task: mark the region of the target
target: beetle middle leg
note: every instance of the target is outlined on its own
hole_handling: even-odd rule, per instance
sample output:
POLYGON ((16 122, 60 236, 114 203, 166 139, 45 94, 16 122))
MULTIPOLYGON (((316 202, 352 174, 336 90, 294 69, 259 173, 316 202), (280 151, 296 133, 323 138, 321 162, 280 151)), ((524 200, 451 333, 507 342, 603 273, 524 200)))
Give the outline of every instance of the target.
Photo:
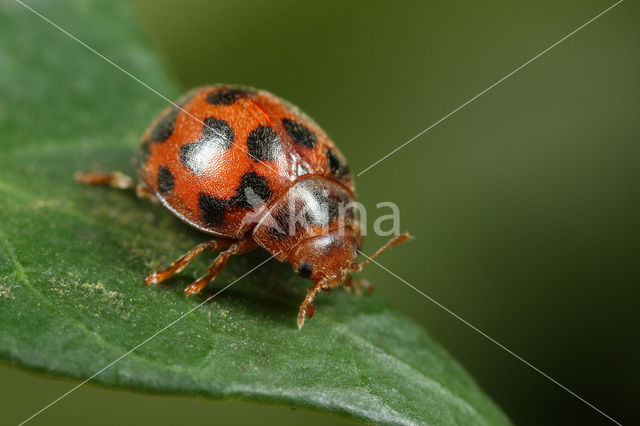
POLYGON ((241 239, 234 241, 223 251, 219 254, 207 270, 207 273, 191 284, 184 290, 185 295, 189 295, 193 293, 199 293, 207 284, 215 279, 223 270, 229 258, 233 255, 239 255, 250 251, 257 247, 257 243, 253 239, 251 235, 249 235, 241 239))
POLYGON ((158 271, 155 271, 146 277, 145 282, 147 284, 155 284, 165 280, 174 274, 182 271, 193 260, 206 249, 210 249, 213 251, 218 251, 227 249, 233 244, 234 240, 214 239, 213 240, 199 244, 174 262, 166 269, 158 271))

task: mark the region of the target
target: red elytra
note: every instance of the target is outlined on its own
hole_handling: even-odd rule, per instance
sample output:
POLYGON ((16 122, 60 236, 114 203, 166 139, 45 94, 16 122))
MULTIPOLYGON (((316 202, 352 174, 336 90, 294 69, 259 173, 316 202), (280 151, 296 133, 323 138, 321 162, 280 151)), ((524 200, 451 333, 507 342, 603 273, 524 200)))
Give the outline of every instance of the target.
MULTIPOLYGON (((319 290, 329 290, 342 284, 360 290, 361 283, 351 280, 351 272, 360 270, 368 261, 355 263, 362 238, 354 209, 355 186, 344 157, 323 130, 298 108, 268 92, 240 86, 218 85, 194 89, 163 111, 145 132, 135 160, 142 183, 137 184, 130 178, 118 172, 107 174, 80 172, 75 175, 77 180, 93 184, 136 189, 138 195, 158 200, 181 220, 214 237, 211 241, 198 245, 165 270, 153 272, 145 280, 147 284, 157 283, 182 270, 199 254, 207 249, 221 252, 204 275, 185 289, 186 294, 197 293, 219 275, 231 255, 245 253, 261 246, 281 261, 289 261, 297 274, 314 282, 299 309, 298 324, 301 328, 307 315, 311 317, 315 311, 312 302, 319 290)), ((371 256, 376 256, 387 248, 408 240, 408 234, 400 234, 371 256)))

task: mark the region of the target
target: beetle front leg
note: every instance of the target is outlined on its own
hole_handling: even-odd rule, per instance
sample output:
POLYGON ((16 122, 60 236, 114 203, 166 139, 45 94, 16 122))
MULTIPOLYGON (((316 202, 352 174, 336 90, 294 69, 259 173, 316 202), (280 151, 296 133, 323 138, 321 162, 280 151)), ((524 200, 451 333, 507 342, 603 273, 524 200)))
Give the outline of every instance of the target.
POLYGON ((297 323, 300 330, 305 322, 305 317, 311 318, 316 311, 314 306, 312 302, 319 291, 323 289, 324 284, 322 282, 318 282, 312 287, 308 289, 307 294, 300 307, 297 323))

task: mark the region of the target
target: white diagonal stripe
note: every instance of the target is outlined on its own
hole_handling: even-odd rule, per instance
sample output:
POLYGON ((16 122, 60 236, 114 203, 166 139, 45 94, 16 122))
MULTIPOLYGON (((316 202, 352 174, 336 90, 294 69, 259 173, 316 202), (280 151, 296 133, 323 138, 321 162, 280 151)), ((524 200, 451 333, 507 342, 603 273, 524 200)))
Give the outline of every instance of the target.
POLYGON ((542 51, 509 73, 498 80, 491 85, 474 96, 423 130, 419 133, 396 148, 360 172, 355 176, 360 176, 419 137, 451 116, 483 95, 516 73, 537 59, 575 34, 624 1, 620 0, 609 7, 553 44, 542 51))
POLYGON ((273 255, 268 258, 223 288, 207 298, 203 301, 179 317, 144 340, 137 345, 114 360, 77 385, 48 404, 20 423, 19 426, 21 426, 28 422, 46 410, 63 399, 94 378, 136 350, 175 324, 200 307, 237 282, 275 257, 275 255, 273 255))
MULTIPOLYGON (((20 0, 14 0, 66 35, 96 55, 116 68, 120 71, 140 84, 173 106, 177 108, 204 126, 204 122, 158 91, 137 77, 102 54, 43 15, 20 0)), ((277 174, 280 172, 270 164, 258 159, 257 160, 259 163, 263 164, 277 174)), ((248 151, 241 145, 234 142, 233 145, 237 146, 248 155, 249 155, 248 151)))
POLYGON ((399 276, 382 265, 378 262, 359 250, 358 252, 369 259, 381 268, 402 282, 457 319, 499 347, 543 376, 593 409, 617 425, 622 426, 620 423, 592 404, 535 366, 478 328, 451 310, 423 292, 399 276))

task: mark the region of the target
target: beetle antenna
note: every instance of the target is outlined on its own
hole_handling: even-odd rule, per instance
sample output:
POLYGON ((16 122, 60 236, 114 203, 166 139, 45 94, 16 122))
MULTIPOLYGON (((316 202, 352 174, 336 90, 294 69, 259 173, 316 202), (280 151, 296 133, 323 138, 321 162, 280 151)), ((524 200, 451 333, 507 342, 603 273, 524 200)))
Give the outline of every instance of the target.
POLYGON ((352 263, 350 268, 354 271, 359 271, 376 257, 389 248, 407 241, 412 237, 407 233, 403 233, 393 238, 375 252, 372 256, 368 257, 365 261, 358 263, 352 263))

